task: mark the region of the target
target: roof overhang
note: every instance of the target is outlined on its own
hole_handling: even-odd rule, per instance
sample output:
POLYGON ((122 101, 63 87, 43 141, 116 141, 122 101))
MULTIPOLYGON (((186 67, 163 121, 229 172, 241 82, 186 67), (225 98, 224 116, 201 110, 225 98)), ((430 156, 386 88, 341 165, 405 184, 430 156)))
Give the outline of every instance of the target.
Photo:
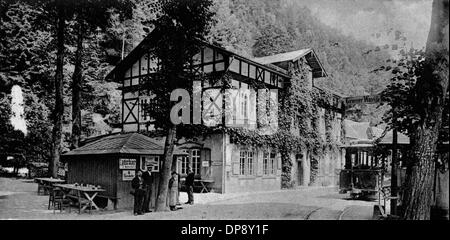
POLYGON ((313 77, 316 78, 327 77, 328 75, 323 67, 323 66, 313 49, 311 49, 309 53, 305 55, 305 57, 308 63, 311 67, 312 69, 313 77))
POLYGON ((319 78, 328 76, 322 64, 313 49, 307 48, 309 49, 304 49, 283 53, 263 57, 255 58, 254 57, 254 61, 256 61, 266 65, 275 65, 287 62, 295 62, 301 58, 305 58, 312 70, 313 76, 315 78, 319 78))
MULTIPOLYGON (((136 47, 108 73, 105 78, 108 81, 114 81, 118 82, 121 78, 125 71, 141 57, 143 53, 151 49, 154 44, 153 40, 155 35, 159 33, 155 30, 154 30, 146 36, 137 47, 136 47)), ((200 41, 203 46, 208 46, 219 50, 226 54, 230 57, 234 57, 246 61, 266 70, 274 72, 286 78, 290 78, 290 77, 285 70, 273 65, 269 64, 261 64, 261 63, 237 54, 217 45, 214 45, 204 41, 200 41)))

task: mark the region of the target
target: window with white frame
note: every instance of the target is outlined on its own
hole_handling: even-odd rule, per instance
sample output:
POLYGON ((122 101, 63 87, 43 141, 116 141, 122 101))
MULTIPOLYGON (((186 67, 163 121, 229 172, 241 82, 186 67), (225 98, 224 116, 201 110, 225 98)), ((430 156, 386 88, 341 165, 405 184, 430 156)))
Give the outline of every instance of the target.
POLYGON ((241 99, 241 114, 243 115, 241 115, 244 120, 247 120, 248 118, 248 95, 244 92, 243 94, 242 92, 241 99))
POLYGON ((247 152, 245 151, 241 151, 240 154, 240 163, 239 174, 241 175, 245 175, 245 165, 247 152))
POLYGON ((247 162, 248 170, 247 174, 249 175, 253 175, 254 173, 254 161, 253 157, 254 153, 252 152, 248 152, 247 155, 247 162))
POLYGON ((179 155, 178 160, 180 164, 180 170, 179 168, 180 174, 187 174, 188 172, 188 158, 185 156, 180 156, 179 155))
POLYGON ((254 159, 254 152, 252 151, 242 150, 240 151, 239 174, 242 175, 254 175, 255 168, 254 165, 255 164, 254 159))
POLYGON ((277 166, 276 167, 277 163, 276 158, 276 153, 272 152, 270 154, 270 164, 271 168, 270 169, 270 173, 273 175, 275 175, 276 170, 277 166))
POLYGON ((269 175, 269 152, 264 152, 263 155, 263 174, 265 175, 269 175))
POLYGON ((200 174, 201 159, 200 158, 200 149, 192 149, 191 152, 192 169, 195 174, 200 174))
POLYGON ((275 175, 276 169, 276 153, 272 152, 264 152, 263 155, 263 174, 266 175, 275 175))

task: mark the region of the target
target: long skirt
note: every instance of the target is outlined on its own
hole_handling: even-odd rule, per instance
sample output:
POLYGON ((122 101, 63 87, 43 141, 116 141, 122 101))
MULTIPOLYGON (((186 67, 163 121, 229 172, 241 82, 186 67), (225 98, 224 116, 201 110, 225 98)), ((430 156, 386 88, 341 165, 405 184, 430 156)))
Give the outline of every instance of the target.
POLYGON ((176 206, 177 202, 178 191, 177 190, 177 186, 172 186, 171 190, 170 188, 169 191, 169 206, 176 206))

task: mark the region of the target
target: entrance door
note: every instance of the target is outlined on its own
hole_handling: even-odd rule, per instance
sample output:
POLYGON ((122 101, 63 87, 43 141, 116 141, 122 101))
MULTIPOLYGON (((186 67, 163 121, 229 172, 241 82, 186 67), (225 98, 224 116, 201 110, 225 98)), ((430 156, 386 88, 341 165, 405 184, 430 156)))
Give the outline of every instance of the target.
POLYGON ((297 167, 297 173, 298 181, 297 181, 299 186, 302 186, 303 184, 303 169, 302 162, 303 156, 302 154, 298 154, 296 155, 297 167))
POLYGON ((298 163, 298 185, 302 186, 303 184, 303 168, 302 163, 300 160, 298 163))

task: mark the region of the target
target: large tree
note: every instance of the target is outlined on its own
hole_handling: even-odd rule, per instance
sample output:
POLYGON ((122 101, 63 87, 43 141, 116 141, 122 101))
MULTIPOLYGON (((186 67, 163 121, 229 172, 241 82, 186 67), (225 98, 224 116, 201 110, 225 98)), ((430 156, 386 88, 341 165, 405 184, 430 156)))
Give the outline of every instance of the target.
POLYGON ((62 134, 63 117, 64 111, 63 91, 64 77, 63 72, 65 52, 65 45, 64 47, 65 39, 66 22, 67 8, 67 2, 63 1, 56 1, 55 6, 56 15, 55 19, 56 29, 56 37, 57 41, 56 45, 57 55, 56 63, 55 84, 55 104, 54 109, 52 114, 53 122, 52 138, 51 159, 49 165, 49 171, 52 177, 57 177, 58 165, 60 161, 62 134))
POLYGON ((103 30, 103 32, 110 22, 110 15, 113 10, 120 15, 120 19, 123 20, 131 17, 132 9, 133 5, 131 1, 127 0, 81 0, 73 2, 71 7, 73 11, 75 23, 75 43, 76 49, 74 59, 74 71, 72 77, 72 131, 71 144, 73 148, 78 147, 81 134, 81 95, 83 84, 83 64, 90 60, 88 59, 83 59, 84 53, 84 41, 90 37, 90 34, 98 30, 103 30))
POLYGON ((413 135, 413 149, 412 158, 407 169, 407 175, 403 203, 403 215, 404 219, 419 220, 430 219, 431 207, 433 203, 433 181, 435 165, 435 158, 439 132, 442 122, 442 115, 446 97, 448 93, 449 77, 448 79, 449 43, 449 0, 434 0, 432 7, 432 15, 430 31, 428 37, 425 58, 414 89, 415 100, 419 106, 417 114, 419 115, 417 126, 413 135))
POLYGON ((155 47, 151 49, 155 58, 159 59, 161 67, 160 71, 155 75, 146 80, 149 88, 152 93, 156 95, 156 105, 149 109, 151 115, 155 117, 156 122, 159 128, 163 129, 166 136, 164 150, 164 156, 160 179, 156 204, 156 211, 165 211, 168 192, 168 184, 172 167, 174 146, 177 134, 177 126, 171 120, 170 116, 171 110, 174 104, 171 100, 171 93, 176 89, 188 89, 192 88, 192 82, 195 77, 189 69, 189 63, 193 56, 199 52, 201 41, 204 41, 209 29, 213 14, 210 9, 212 5, 211 0, 168 0, 163 2, 160 16, 152 22, 155 28, 152 32, 151 44, 148 44, 155 47))

